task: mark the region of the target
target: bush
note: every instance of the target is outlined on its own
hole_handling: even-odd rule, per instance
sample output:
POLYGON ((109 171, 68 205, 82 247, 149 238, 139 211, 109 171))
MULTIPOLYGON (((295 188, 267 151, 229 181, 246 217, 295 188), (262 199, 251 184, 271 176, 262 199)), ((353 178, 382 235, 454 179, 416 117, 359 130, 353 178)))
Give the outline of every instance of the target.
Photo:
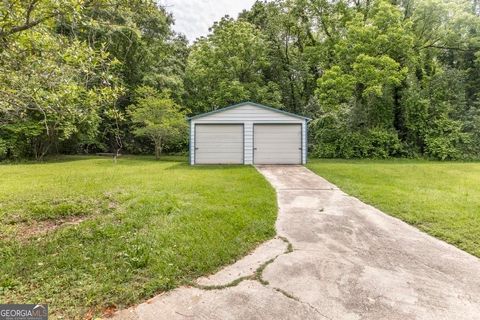
POLYGON ((469 156, 461 150, 466 150, 467 146, 471 145, 472 141, 470 134, 463 132, 463 126, 461 122, 452 120, 445 116, 442 116, 432 122, 431 127, 428 133, 425 137, 425 152, 427 156, 439 160, 455 160, 469 157, 469 156))
POLYGON ((453 142, 450 137, 432 137, 428 136, 425 140, 426 146, 426 152, 428 156, 434 159, 442 160, 453 159, 458 159, 461 155, 459 150, 454 146, 453 142))
POLYGON ((364 130, 355 131, 343 128, 333 128, 329 129, 321 129, 313 132, 311 140, 311 152, 313 156, 323 158, 386 158, 400 155, 402 151, 402 145, 398 137, 397 131, 379 128, 375 128, 364 130))
POLYGON ((398 136, 397 132, 394 130, 387 130, 378 128, 374 128, 367 131, 366 137, 368 142, 367 144, 367 148, 365 153, 367 157, 376 158, 386 158, 399 155, 401 148, 401 143, 398 136))
POLYGON ((6 159, 5 158, 7 154, 7 145, 6 141, 0 138, 0 160, 6 159))

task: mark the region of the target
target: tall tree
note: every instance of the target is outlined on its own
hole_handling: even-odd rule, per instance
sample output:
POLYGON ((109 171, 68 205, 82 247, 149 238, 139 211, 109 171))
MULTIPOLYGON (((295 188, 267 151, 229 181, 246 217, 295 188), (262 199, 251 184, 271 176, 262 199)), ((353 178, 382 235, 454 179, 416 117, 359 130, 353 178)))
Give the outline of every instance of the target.
POLYGON ((282 103, 286 109, 293 112, 304 113, 314 90, 319 71, 314 61, 316 56, 314 47, 317 41, 314 35, 312 22, 309 14, 307 1, 284 1, 262 2, 257 1, 251 10, 241 13, 239 19, 247 21, 257 26, 265 36, 265 40, 267 47, 268 59, 271 63, 265 74, 267 79, 278 84, 282 97, 282 103))
POLYGON ((149 144, 135 136, 131 131, 129 116, 126 111, 127 106, 132 103, 136 88, 144 86, 150 86, 160 91, 169 90, 176 102, 181 104, 184 95, 183 82, 183 77, 188 50, 186 39, 174 33, 171 28, 173 21, 172 16, 153 0, 95 0, 83 11, 81 16, 73 16, 60 20, 58 31, 63 34, 84 40, 90 47, 108 52, 111 58, 119 61, 118 70, 121 82, 125 89, 114 105, 101 112, 100 133, 99 140, 103 142, 106 148, 115 151, 122 149, 128 152, 144 152, 149 148, 149 144))
POLYGON ((109 58, 106 52, 90 48, 83 42, 60 35, 55 32, 54 18, 77 14, 81 9, 72 1, 45 1, 41 3, 37 1, 24 2, 10 1, 4 8, 5 14, 1 20, 4 47, 0 51, 0 94, 2 98, 0 102, 0 140, 4 141, 7 156, 16 157, 33 156, 38 159, 42 159, 44 155, 62 142, 74 136, 82 135, 90 138, 96 135, 99 122, 99 109, 113 103, 121 89, 116 86, 115 67, 116 61, 109 58))
POLYGON ((200 39, 195 43, 189 56, 186 72, 187 104, 194 112, 202 112, 210 110, 240 101, 250 100, 271 105, 278 106, 280 101, 280 93, 276 84, 266 79, 264 73, 270 66, 267 53, 267 49, 264 37, 256 27, 246 21, 235 21, 231 18, 225 17, 212 26, 212 32, 209 36, 200 39))

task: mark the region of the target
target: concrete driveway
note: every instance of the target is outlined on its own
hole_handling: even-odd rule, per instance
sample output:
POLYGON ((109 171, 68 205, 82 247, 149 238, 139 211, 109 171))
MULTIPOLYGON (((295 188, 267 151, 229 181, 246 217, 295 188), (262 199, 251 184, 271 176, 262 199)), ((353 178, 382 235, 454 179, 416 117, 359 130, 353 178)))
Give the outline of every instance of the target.
POLYGON ((408 225, 344 193, 335 186, 301 166, 258 166, 259 170, 277 190, 279 209, 277 224, 278 237, 263 244, 251 254, 234 264, 209 277, 199 279, 196 287, 183 287, 158 296, 145 303, 117 313, 115 319, 403 319, 480 319, 480 260, 452 246, 427 235, 408 225))

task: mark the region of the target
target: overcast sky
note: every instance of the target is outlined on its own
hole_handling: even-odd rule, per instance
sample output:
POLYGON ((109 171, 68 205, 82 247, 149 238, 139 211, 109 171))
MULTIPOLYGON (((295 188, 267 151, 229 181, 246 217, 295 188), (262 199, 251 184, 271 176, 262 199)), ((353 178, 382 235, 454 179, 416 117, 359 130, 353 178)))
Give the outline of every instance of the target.
POLYGON ((192 43, 197 37, 207 35, 209 27, 216 21, 227 14, 232 17, 236 18, 238 14, 244 9, 249 9, 256 0, 158 0, 160 4, 166 7, 167 11, 172 12, 175 20, 174 30, 185 34, 192 43))

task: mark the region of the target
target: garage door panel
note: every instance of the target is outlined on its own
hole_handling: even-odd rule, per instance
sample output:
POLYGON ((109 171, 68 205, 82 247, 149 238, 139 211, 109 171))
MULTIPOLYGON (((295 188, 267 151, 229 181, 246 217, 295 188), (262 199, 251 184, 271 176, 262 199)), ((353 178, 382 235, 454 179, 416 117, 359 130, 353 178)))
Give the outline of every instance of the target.
POLYGON ((257 132, 268 132, 269 135, 284 135, 285 133, 294 134, 298 133, 298 127, 302 125, 299 124, 255 124, 257 132))
POLYGON ((257 142, 264 143, 271 143, 276 144, 280 141, 287 144, 289 143, 292 144, 298 144, 298 143, 301 138, 301 136, 291 137, 292 136, 287 137, 283 136, 274 137, 262 138, 258 138, 258 134, 257 137, 257 142))
POLYGON ((221 137, 227 140, 228 139, 234 141, 238 141, 238 132, 232 133, 228 132, 224 132, 220 130, 216 133, 206 133, 200 132, 202 133, 197 133, 197 137, 204 138, 216 138, 220 134, 223 136, 221 137))
POLYGON ((204 144, 198 145, 197 143, 197 146, 200 150, 200 146, 203 153, 204 152, 210 152, 208 151, 215 152, 220 152, 228 150, 229 151, 234 152, 241 151, 243 144, 235 143, 218 143, 218 142, 214 144, 204 144))
POLYGON ((198 142, 197 145, 198 147, 202 146, 204 147, 223 146, 230 146, 238 148, 239 147, 243 145, 243 143, 241 142, 236 141, 230 142, 229 140, 225 141, 222 137, 217 137, 214 139, 208 139, 211 141, 202 141, 201 137, 199 140, 197 137, 198 142))
POLYGON ((201 162, 197 163, 198 164, 242 164, 238 162, 238 157, 234 154, 214 154, 216 155, 208 156, 202 156, 201 162), (219 162, 219 157, 221 157, 222 162, 219 162))
MULTIPOLYGON (((294 131, 290 129, 283 132, 272 132, 272 130, 280 130, 281 126, 277 125, 270 125, 271 127, 269 130, 262 129, 257 132, 262 133, 269 133, 267 134, 269 135, 264 138, 283 136, 281 137, 287 138, 293 136, 297 136, 301 135, 297 131, 297 130, 294 131)), ((295 127, 298 129, 298 125, 290 125, 295 127)), ((283 125, 286 126, 291 126, 289 125, 283 125)), ((265 125, 265 126, 269 126, 269 125, 265 125)), ((260 125, 255 125, 258 126, 260 125)))
POLYGON ((280 160, 276 157, 272 158, 263 158, 256 160, 255 159, 255 164, 280 164, 285 165, 292 164, 300 164, 298 160, 298 157, 287 158, 283 158, 280 160))
POLYGON ((255 163, 258 164, 299 164, 298 161, 298 157, 294 156, 295 157, 283 157, 280 162, 279 157, 275 157, 263 158, 259 159, 259 162, 257 162, 257 159, 255 163))
POLYGON ((238 149, 232 148, 222 148, 221 150, 213 148, 203 148, 201 149, 197 149, 197 151, 200 150, 202 151, 198 153, 197 156, 199 155, 201 156, 211 154, 219 154, 228 153, 237 154, 238 157, 238 149))
POLYGON ((302 139, 301 134, 301 124, 291 124, 264 125, 254 125, 254 162, 257 164, 301 164, 301 143, 302 139))
POLYGON ((262 150, 271 150, 275 152, 277 151, 282 152, 295 152, 299 150, 300 150, 298 144, 299 143, 283 143, 280 150, 278 145, 276 145, 275 141, 268 141, 268 143, 266 145, 262 146, 262 150))
POLYGON ((205 159, 214 160, 219 158, 220 157, 223 159, 229 159, 233 161, 233 160, 238 159, 238 156, 234 153, 222 152, 224 153, 217 153, 203 154, 202 156, 202 160, 205 159))
POLYGON ((243 125, 234 124, 224 125, 202 124, 197 124, 195 128, 195 163, 200 164, 243 164, 243 152, 244 148, 243 137, 243 125))
POLYGON ((197 135, 199 133, 209 133, 218 134, 216 133, 221 132, 225 133, 228 132, 233 133, 237 133, 240 131, 238 130, 243 130, 243 126, 240 124, 196 124, 197 131, 197 135), (202 130, 197 130, 200 129, 202 130))
POLYGON ((216 153, 218 154, 204 155, 202 156, 201 160, 202 161, 197 163, 199 164, 241 164, 238 160, 238 156, 235 154, 230 153, 226 154, 220 154, 216 153), (221 162, 219 162, 219 159, 221 159, 221 162))

